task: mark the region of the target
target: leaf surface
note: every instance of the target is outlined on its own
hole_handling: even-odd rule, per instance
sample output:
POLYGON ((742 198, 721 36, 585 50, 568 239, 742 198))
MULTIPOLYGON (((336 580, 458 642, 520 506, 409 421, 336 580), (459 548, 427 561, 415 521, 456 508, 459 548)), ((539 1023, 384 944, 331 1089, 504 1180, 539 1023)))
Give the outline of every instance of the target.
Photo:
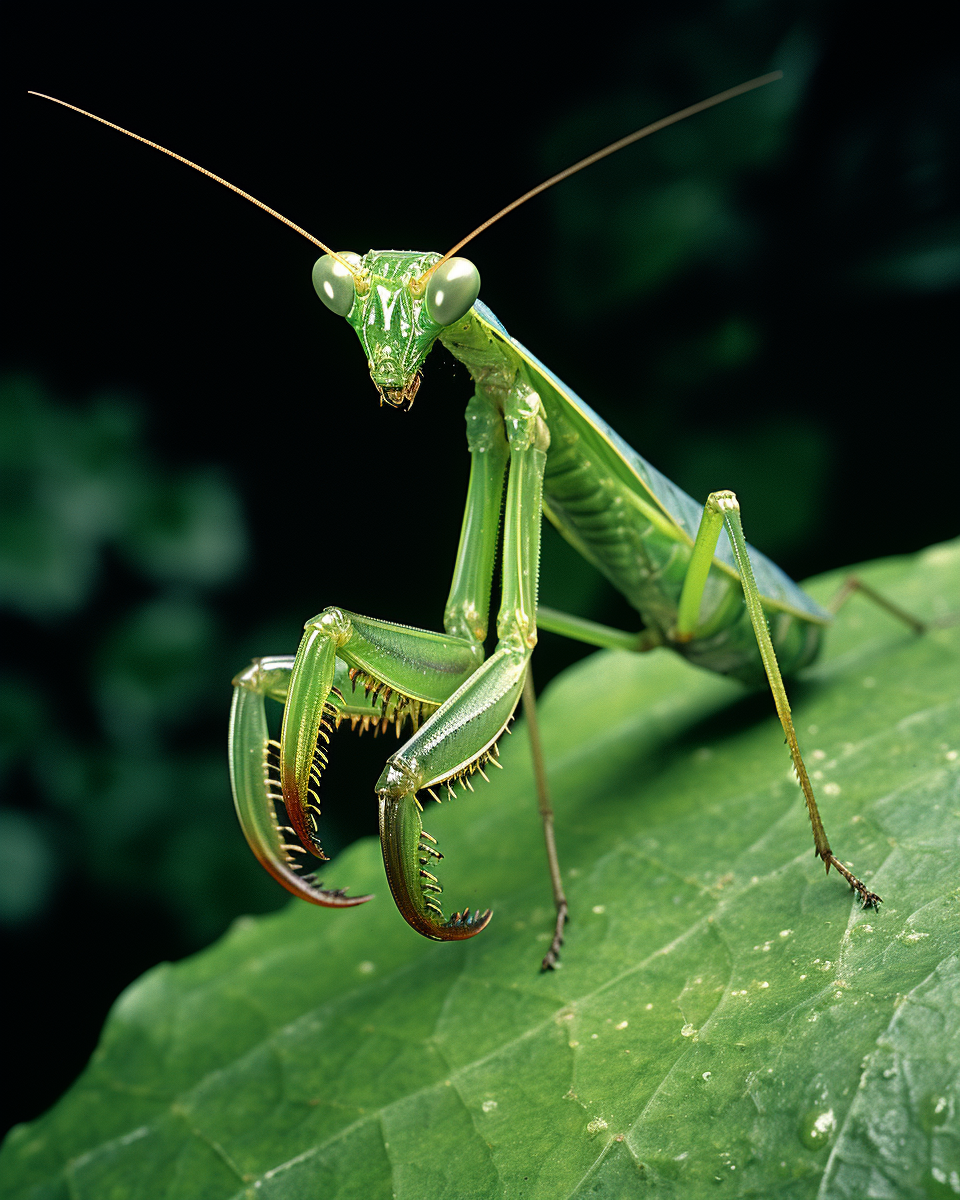
MULTIPOLYGON (((957 875, 960 627, 914 636, 860 598, 852 599, 828 636, 825 655, 790 689, 798 730, 834 849, 886 899, 879 912, 862 912, 813 856, 807 819, 770 702, 669 655, 595 654, 557 680, 541 699, 540 716, 572 916, 560 971, 538 975, 552 914, 526 741, 519 731, 507 739, 494 785, 425 813, 425 826, 441 840, 446 908, 490 905, 496 912, 487 932, 465 943, 431 944, 413 935, 391 905, 375 843, 356 843, 325 874, 325 884, 378 893, 376 902, 344 914, 293 903, 276 916, 241 920, 218 944, 182 963, 157 967, 120 996, 85 1075, 49 1114, 9 1135, 1 1160, 4 1195, 25 1200, 384 1198, 693 1196, 948 1196, 957 1192, 960 1013, 957 875)), ((955 610, 960 589, 960 542, 912 558, 875 563, 858 572, 905 607, 927 618, 955 610)), ((838 587, 836 574, 807 585, 822 602, 838 587)))

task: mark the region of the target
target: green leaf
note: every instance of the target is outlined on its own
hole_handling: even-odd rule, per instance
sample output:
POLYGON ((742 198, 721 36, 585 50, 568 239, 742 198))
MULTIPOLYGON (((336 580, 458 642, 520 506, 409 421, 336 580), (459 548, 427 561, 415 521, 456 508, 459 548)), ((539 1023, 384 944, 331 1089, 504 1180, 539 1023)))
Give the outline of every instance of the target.
MULTIPOLYGON (((561 677, 543 697, 541 719, 572 914, 561 971, 537 974, 552 915, 526 742, 517 732, 506 742, 496 783, 425 817, 443 845, 447 907, 491 904, 496 914, 487 932, 466 943, 429 944, 407 929, 389 899, 376 844, 357 843, 326 873, 325 884, 379 893, 375 903, 341 914, 294 903, 276 916, 240 921, 217 945, 185 962, 156 967, 120 997, 85 1075, 48 1115, 11 1133, 2 1158, 4 1196, 37 1200, 371 1198, 657 1196, 948 1196, 957 1192, 960 975, 958 968, 958 626, 915 637, 863 599, 852 599, 828 637, 825 656, 791 689, 795 717, 835 851, 885 897, 880 912, 860 912, 835 874, 824 879, 769 701, 693 669, 670 654, 596 654, 561 677)), ((902 605, 927 618, 954 610, 960 590, 960 542, 908 559, 875 563, 859 573, 902 605)), ((834 575, 809 586, 823 600, 838 586, 834 575)))

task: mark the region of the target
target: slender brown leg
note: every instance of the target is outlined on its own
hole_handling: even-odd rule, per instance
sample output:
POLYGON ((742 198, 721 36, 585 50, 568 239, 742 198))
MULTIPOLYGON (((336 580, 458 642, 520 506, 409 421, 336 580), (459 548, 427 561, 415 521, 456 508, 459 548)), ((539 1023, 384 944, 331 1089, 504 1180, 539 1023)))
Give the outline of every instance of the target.
POLYGON ((555 929, 550 947, 541 964, 541 971, 553 970, 558 963, 560 947, 563 943, 563 929, 568 919, 568 904, 563 888, 554 832, 554 815, 547 782, 536 712, 536 701, 531 669, 528 667, 523 693, 524 710, 531 747, 539 810, 542 819, 547 858, 557 915, 555 929))
POLYGON ((853 593, 859 593, 885 611, 905 624, 918 634, 924 634, 931 626, 920 620, 893 603, 884 596, 855 576, 847 576, 839 590, 831 600, 828 607, 832 612, 837 613, 853 593))

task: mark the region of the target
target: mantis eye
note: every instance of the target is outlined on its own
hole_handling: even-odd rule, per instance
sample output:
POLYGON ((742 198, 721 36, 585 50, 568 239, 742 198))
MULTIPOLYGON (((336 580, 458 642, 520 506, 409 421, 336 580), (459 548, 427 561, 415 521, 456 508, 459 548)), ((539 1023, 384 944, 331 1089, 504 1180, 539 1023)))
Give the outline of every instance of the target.
POLYGON ((480 287, 480 276, 476 267, 470 260, 460 257, 453 257, 442 264, 429 278, 425 297, 428 314, 439 325, 449 325, 463 317, 476 301, 480 287))
MULTIPOLYGON (((354 277, 343 265, 329 254, 324 254, 314 265, 312 275, 313 285, 321 301, 332 311, 340 316, 346 317, 352 308, 356 293, 354 277)), ((342 257, 359 271, 362 257, 354 252, 339 252, 342 257)))

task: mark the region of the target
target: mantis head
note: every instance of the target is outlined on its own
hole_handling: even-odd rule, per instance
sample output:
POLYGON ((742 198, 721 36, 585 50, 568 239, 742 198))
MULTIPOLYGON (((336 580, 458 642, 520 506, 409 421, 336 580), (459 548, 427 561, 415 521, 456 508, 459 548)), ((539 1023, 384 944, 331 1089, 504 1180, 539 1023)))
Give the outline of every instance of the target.
POLYGON ((371 250, 364 257, 352 252, 322 255, 313 268, 313 284, 321 300, 330 310, 346 318, 359 337, 366 355, 371 376, 383 403, 410 408, 420 385, 420 370, 429 350, 443 329, 463 318, 477 299, 481 280, 477 268, 468 259, 456 257, 444 259, 437 253, 371 250))

